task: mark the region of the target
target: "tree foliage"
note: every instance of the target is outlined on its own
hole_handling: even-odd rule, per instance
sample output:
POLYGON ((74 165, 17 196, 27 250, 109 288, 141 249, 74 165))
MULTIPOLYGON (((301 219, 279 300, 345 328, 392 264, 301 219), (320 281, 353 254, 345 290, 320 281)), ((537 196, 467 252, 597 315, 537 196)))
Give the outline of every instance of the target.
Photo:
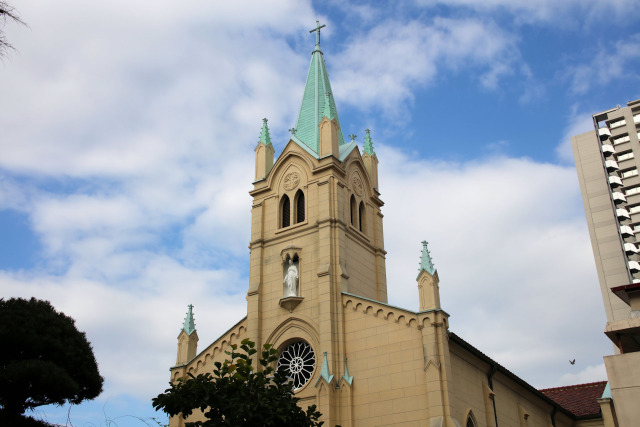
POLYGON ((99 373, 97 364, 91 346, 84 333, 77 330, 73 319, 55 310, 48 301, 34 299, 12 299, 6 301, 0 298, 0 380, 0 416, 14 416, 22 414, 27 410, 41 405, 52 404, 62 405, 66 402, 77 404, 86 399, 93 399, 101 393, 103 380, 99 373))
POLYGON ((277 359, 276 350, 266 344, 258 361, 263 369, 255 371, 252 365, 252 357, 258 351, 250 340, 246 339, 241 342, 240 348, 243 352, 237 352, 238 346, 234 344, 231 352, 225 352, 232 358, 221 363, 216 361, 213 373, 206 373, 195 376, 188 374, 190 378, 183 378, 174 383, 163 393, 153 399, 153 406, 172 416, 181 414, 185 418, 198 409, 204 413, 206 420, 185 424, 192 427, 237 426, 268 426, 291 427, 321 426, 323 422, 317 421, 321 415, 314 404, 305 410, 296 405, 299 399, 294 396, 292 383, 283 371, 277 370, 272 366, 277 359))
POLYGON ((13 50, 14 48, 7 40, 4 31, 4 27, 8 20, 26 26, 26 24, 19 16, 16 12, 14 8, 4 0, 0 0, 0 58, 4 57, 8 50, 13 50))

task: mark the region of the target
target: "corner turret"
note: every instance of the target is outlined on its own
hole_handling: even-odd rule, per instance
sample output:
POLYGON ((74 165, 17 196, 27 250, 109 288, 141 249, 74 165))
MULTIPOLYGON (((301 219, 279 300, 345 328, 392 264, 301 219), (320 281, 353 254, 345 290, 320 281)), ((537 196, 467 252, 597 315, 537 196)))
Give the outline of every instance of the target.
POLYGON ((264 118, 259 141, 255 149, 255 180, 258 181, 265 178, 272 168, 274 161, 274 149, 271 140, 266 118, 264 118))
POLYGON ((192 310, 193 306, 191 303, 188 307, 188 311, 184 321, 182 330, 178 336, 178 348, 176 365, 184 365, 195 357, 197 353, 198 336, 195 327, 195 323, 192 310))
POLYGON ((439 280, 437 271, 434 266, 430 253, 427 241, 422 242, 423 248, 420 263, 419 272, 417 279, 418 287, 419 291, 420 311, 439 309, 441 308, 439 294, 439 280))

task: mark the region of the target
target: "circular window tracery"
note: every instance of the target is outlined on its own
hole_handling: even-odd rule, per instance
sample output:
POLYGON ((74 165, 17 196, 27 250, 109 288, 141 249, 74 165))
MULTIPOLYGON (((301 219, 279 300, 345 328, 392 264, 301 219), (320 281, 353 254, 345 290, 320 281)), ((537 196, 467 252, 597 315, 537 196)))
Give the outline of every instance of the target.
POLYGON ((293 382, 295 390, 302 388, 310 379, 313 373, 315 366, 315 355, 311 346, 307 343, 303 341, 299 341, 291 344, 283 350, 278 360, 277 368, 285 371, 287 375, 293 382))

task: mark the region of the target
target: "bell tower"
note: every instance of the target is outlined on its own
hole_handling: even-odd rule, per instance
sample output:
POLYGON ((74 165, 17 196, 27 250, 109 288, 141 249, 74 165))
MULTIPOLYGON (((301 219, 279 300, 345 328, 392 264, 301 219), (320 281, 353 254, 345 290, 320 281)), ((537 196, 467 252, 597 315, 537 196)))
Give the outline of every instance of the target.
POLYGON ((253 199, 250 250, 250 281, 247 296, 247 330, 258 346, 269 342, 290 358, 303 348, 309 369, 309 373, 302 372, 296 386, 298 397, 318 405, 329 426, 339 419, 340 397, 336 395, 336 380, 348 376, 344 335, 343 294, 351 294, 386 303, 387 292, 381 206, 377 178, 377 159, 372 146, 370 132, 366 130, 365 155, 361 155, 354 134, 350 142, 345 142, 320 43, 320 31, 325 25, 315 27, 316 39, 297 122, 284 149, 271 166, 269 159, 271 143, 265 119, 256 154, 256 180, 250 193, 253 199))

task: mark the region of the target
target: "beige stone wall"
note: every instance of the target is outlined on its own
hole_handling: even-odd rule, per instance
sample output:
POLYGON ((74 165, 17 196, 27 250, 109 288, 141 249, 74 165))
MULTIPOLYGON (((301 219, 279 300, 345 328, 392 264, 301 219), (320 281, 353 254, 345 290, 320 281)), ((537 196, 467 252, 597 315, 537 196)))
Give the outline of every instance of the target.
POLYGON ((421 334, 415 314, 386 306, 345 296, 345 334, 348 359, 349 373, 354 376, 353 393, 354 415, 358 426, 428 426, 427 395, 421 334))
MULTIPOLYGON (((532 427, 548 427, 552 425, 551 416, 553 409, 553 405, 507 375, 499 368, 492 377, 493 389, 489 389, 488 378, 493 366, 486 360, 481 359, 462 348, 452 341, 450 345, 451 364, 454 380, 452 404, 454 411, 454 416, 462 425, 466 422, 469 412, 473 413, 478 426, 486 426, 495 427, 495 417, 492 400, 494 398, 499 426, 532 427)), ((576 425, 574 420, 567 414, 557 409, 555 416, 555 426, 560 427, 568 427, 576 425)), ((585 425, 603 425, 601 419, 595 421, 585 425)))

